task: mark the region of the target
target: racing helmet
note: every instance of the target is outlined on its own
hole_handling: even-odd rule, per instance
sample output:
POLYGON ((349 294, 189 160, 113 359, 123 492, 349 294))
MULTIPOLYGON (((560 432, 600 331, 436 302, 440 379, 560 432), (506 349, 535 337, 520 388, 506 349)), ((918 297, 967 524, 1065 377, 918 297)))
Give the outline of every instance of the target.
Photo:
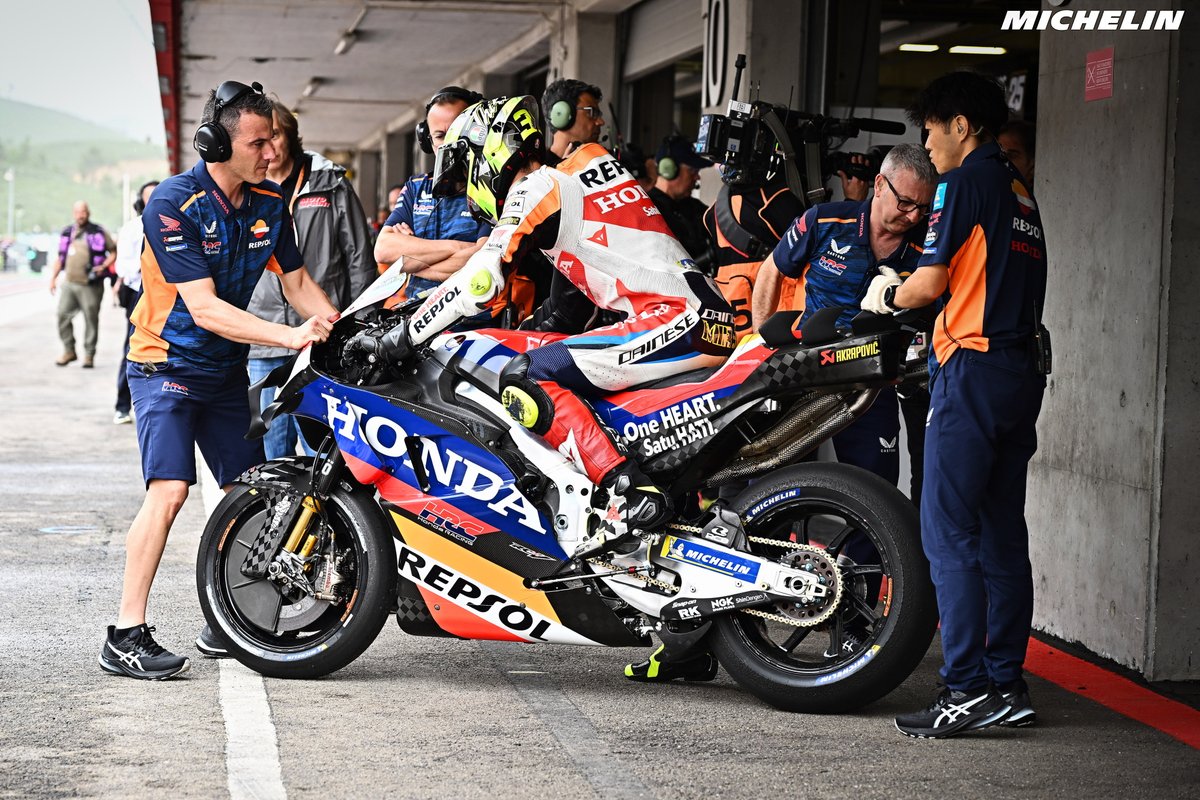
POLYGON ((467 107, 453 122, 447 132, 444 143, 438 150, 433 175, 435 196, 446 196, 456 193, 460 185, 465 183, 469 210, 476 219, 496 224, 499 214, 517 171, 542 152, 544 139, 541 126, 539 105, 535 98, 527 95, 486 100, 467 107))

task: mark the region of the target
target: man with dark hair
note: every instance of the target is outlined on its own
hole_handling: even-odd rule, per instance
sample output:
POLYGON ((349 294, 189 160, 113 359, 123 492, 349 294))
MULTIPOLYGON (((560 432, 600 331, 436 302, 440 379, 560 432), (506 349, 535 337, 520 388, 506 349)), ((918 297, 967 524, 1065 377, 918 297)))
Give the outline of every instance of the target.
MULTIPOLYGON (((296 117, 281 101, 274 100, 272 145, 277 154, 268 167, 267 179, 278 183, 294 223, 296 238, 306 268, 336 308, 345 308, 376 276, 376 266, 372 252, 370 226, 358 197, 346 176, 346 170, 315 152, 304 151, 296 117)), ((261 277, 247 310, 259 318, 292 326, 303 322, 285 298, 279 276, 268 270, 261 277)), ((266 459, 295 454, 298 441, 311 456, 313 450, 301 439, 296 417, 278 418, 263 438, 266 459)), ((292 357, 292 351, 285 347, 257 344, 250 347, 248 367, 250 383, 257 383, 292 357)), ((259 399, 264 409, 274 400, 276 388, 263 389, 259 399)))
POLYGON ((541 104, 550 137, 548 148, 556 157, 565 158, 576 148, 585 144, 599 143, 604 122, 601 104, 603 97, 600 88, 575 79, 560 79, 548 85, 543 93, 541 104))
POLYGON ((84 349, 83 368, 93 368, 98 337, 98 315, 104 292, 104 279, 115 259, 116 245, 110 234, 101 227, 90 221, 90 211, 87 202, 79 201, 73 205, 74 224, 64 228, 60 235, 58 253, 50 278, 50 292, 53 296, 59 290, 58 279, 60 272, 66 273, 59 294, 57 319, 60 338, 63 345, 63 354, 54 362, 60 367, 77 360, 73 320, 76 313, 82 311, 84 322, 84 349))
MULTIPOLYGON (((110 626, 98 661, 105 671, 136 678, 162 680, 186 671, 190 662, 159 647, 145 621, 149 593, 172 525, 196 479, 195 450, 198 446, 219 485, 228 489, 239 474, 264 459, 261 441, 244 439, 250 420, 246 368, 247 343, 297 348, 327 339, 336 310, 303 266, 290 217, 278 186, 265 180, 273 158, 271 102, 258 87, 227 81, 210 94, 194 143, 204 159, 188 171, 162 182, 143 211, 142 295, 132 315, 128 372, 147 493, 128 534, 122 596, 116 626, 110 626), (308 320, 295 327, 259 319, 245 310, 264 268, 280 273, 284 295, 308 320)), ((196 644, 203 654, 221 654, 225 647, 206 626, 196 644)))
POLYGON ((928 708, 896 717, 896 728, 908 736, 939 738, 996 724, 1029 725, 1036 719, 1022 675, 1033 610, 1033 587, 1024 509, 1027 466, 1037 446, 1035 427, 1049 370, 1048 335, 1040 321, 1046 286, 1046 257, 1040 215, 1027 184, 997 146, 996 135, 1008 116, 1003 91, 994 81, 973 73, 955 72, 932 81, 907 111, 912 124, 923 126, 930 157, 943 178, 935 190, 920 266, 903 284, 893 272, 873 278, 861 307, 874 313, 924 306, 945 295, 948 299, 935 322, 921 515, 923 547, 930 563, 941 619, 945 688, 928 708))
MULTIPOLYGON (((374 257, 379 263, 389 265, 402 257, 406 257, 405 271, 411 275, 405 291, 410 299, 430 291, 459 270, 482 245, 491 232, 491 225, 476 221, 468 210, 465 185, 443 197, 434 197, 434 185, 429 172, 411 176, 401 190, 375 244, 374 257)), ((443 143, 447 129, 467 106, 482 99, 478 93, 456 86, 448 86, 438 91, 428 101, 424 120, 417 133, 422 149, 433 153, 443 143)))

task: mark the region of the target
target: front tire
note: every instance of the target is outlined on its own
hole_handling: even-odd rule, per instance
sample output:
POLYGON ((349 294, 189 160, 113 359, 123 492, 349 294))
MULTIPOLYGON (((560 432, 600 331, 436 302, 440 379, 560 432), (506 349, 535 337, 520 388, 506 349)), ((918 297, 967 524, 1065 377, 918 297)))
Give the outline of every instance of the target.
MULTIPOLYGON (((240 484, 227 494, 209 519, 201 539, 197 561, 197 583, 200 602, 208 625, 227 639, 231 656, 265 676, 287 678, 312 678, 332 673, 356 659, 375 640, 394 604, 397 574, 394 545, 375 503, 365 493, 336 489, 325 503, 325 517, 332 531, 331 551, 339 560, 338 570, 345 579, 339 586, 340 602, 285 594, 271 578, 250 578, 241 573, 242 563, 273 508, 272 492, 240 484)), ((315 517, 309 531, 315 530, 319 521, 315 517)))
POLYGON ((937 626, 936 602, 920 540, 919 521, 914 508, 895 487, 872 473, 845 464, 813 463, 778 470, 753 483, 729 505, 742 517, 747 535, 761 542, 748 545, 753 553, 778 560, 787 557, 789 544, 816 546, 837 563, 843 591, 836 610, 817 627, 791 625, 782 618, 803 619, 809 610, 785 602, 763 609, 775 616, 769 619, 744 610, 716 618, 709 642, 721 665, 748 691, 780 710, 821 713, 844 712, 866 705, 892 691, 912 673, 927 651, 937 626))

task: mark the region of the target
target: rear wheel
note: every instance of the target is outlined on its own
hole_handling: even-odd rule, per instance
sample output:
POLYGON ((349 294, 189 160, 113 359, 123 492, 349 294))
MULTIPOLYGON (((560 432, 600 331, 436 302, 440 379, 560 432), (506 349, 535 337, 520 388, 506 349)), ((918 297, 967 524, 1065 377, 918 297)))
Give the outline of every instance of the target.
POLYGON ((911 674, 929 648, 936 626, 936 605, 927 562, 921 549, 918 517, 911 504, 895 487, 871 473, 848 465, 817 463, 785 468, 756 481, 729 505, 742 516, 752 553, 824 575, 837 590, 829 593, 829 607, 784 603, 763 609, 765 614, 744 610, 717 618, 709 641, 721 664, 740 684, 771 705, 787 711, 840 712, 863 706, 890 692, 911 674))
MULTIPOLYGON (((265 555, 274 574, 248 575, 242 570, 266 522, 275 513, 282 494, 238 484, 221 502, 210 519, 201 540, 197 563, 197 579, 200 601, 208 624, 228 639, 230 654, 252 669, 271 677, 302 678, 322 676, 345 666, 367 649, 382 627, 394 602, 396 576, 395 547, 372 499, 363 494, 337 489, 324 504, 323 518, 315 516, 308 529, 319 536, 303 575, 310 587, 324 588, 323 598, 282 578, 275 559, 280 547, 265 555)), ((293 493, 290 502, 299 500, 293 493)))

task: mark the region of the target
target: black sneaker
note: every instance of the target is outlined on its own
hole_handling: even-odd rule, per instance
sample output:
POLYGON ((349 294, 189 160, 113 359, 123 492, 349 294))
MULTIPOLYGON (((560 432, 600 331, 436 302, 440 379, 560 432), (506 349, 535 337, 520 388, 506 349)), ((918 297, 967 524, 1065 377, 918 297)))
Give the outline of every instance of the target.
POLYGON ((228 658, 229 654, 225 642, 206 624, 201 632, 195 641, 195 645, 198 651, 207 658, 228 658))
POLYGON ((928 709, 896 716, 895 721, 896 728, 904 735, 921 738, 944 738, 966 731, 981 729, 996 724, 1008 714, 1011 708, 999 691, 990 686, 966 693, 945 687, 928 709))
POLYGON ((155 628, 142 624, 118 638, 115 632, 115 626, 108 626, 106 640, 98 659, 101 667, 111 673, 147 680, 165 680, 187 671, 190 665, 188 659, 169 652, 156 643, 152 635, 155 628))
POLYGON ((998 688, 1005 700, 1011 707, 1011 711, 1000 724, 1007 727, 1027 727, 1037 724, 1037 715, 1031 703, 1026 683, 1022 678, 998 688))
POLYGON ((665 646, 660 646, 649 658, 640 663, 625 665, 624 676, 631 680, 641 682, 665 682, 679 678, 696 682, 714 680, 718 671, 717 659, 711 653, 703 652, 673 661, 660 661, 658 657, 662 654, 665 646))

